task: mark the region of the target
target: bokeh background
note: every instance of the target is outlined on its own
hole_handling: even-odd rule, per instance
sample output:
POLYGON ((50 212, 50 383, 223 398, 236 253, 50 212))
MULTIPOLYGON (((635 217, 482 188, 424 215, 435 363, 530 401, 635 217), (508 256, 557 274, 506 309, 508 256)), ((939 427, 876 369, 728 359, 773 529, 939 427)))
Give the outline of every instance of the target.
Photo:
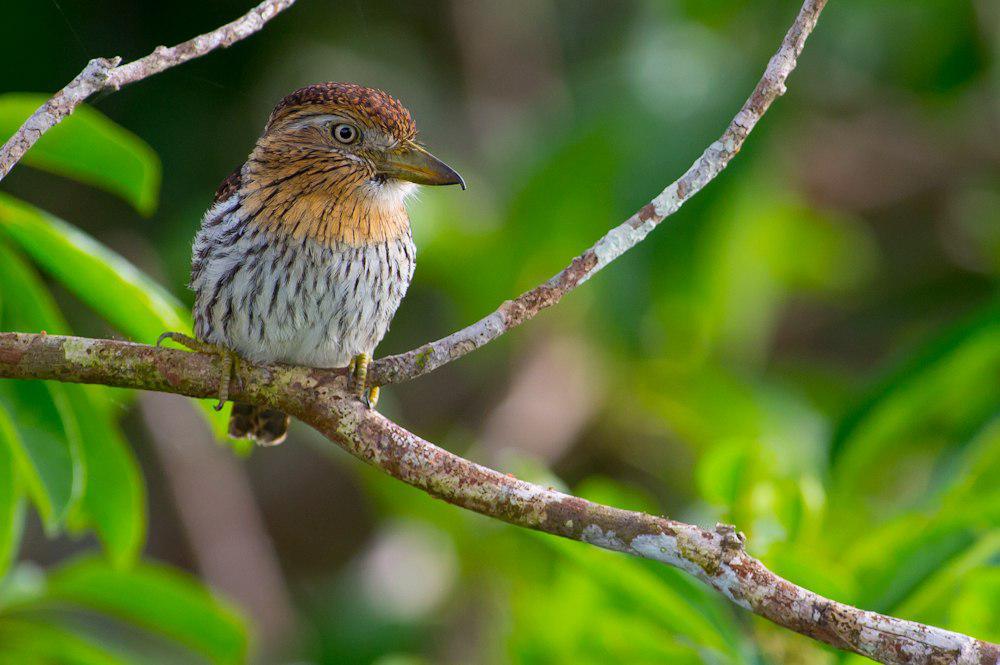
MULTIPOLYGON (((842 601, 1000 641, 1000 144, 998 140, 1000 8, 988 0, 837 0, 825 10, 788 87, 728 170, 641 244, 550 311, 485 348, 418 381, 384 390, 380 410, 421 436, 484 464, 604 502, 704 524, 733 522, 748 535, 750 551, 791 580, 842 601)), ((551 275, 676 178, 724 128, 749 93, 799 8, 793 0, 548 0, 419 2, 303 0, 249 40, 92 102, 96 109, 149 145, 163 166, 160 193, 143 214, 113 194, 22 164, 4 181, 1 191, 50 212, 117 252, 186 304, 191 239, 218 183, 246 156, 275 101, 296 87, 323 80, 356 81, 392 92, 411 109, 426 144, 465 176, 470 188, 425 190, 410 209, 419 256, 415 282, 378 354, 404 351, 470 323, 551 275)), ((193 574, 248 618, 251 661, 311 663, 823 663, 852 660, 737 610, 674 571, 525 532, 445 505, 363 466, 299 423, 284 446, 245 453, 217 440, 192 402, 171 396, 115 394, 112 417, 141 467, 148 520, 141 556, 193 574)), ((119 54, 128 60, 216 27, 247 10, 249 1, 3 0, 0 92, 52 92, 95 56, 119 54)), ((14 309, 25 280, 45 285, 73 333, 152 341, 157 326, 134 301, 110 290, 103 306, 79 296, 94 275, 60 273, 0 222, 5 261, 33 274, 0 282, 3 330, 34 325, 14 309)), ((57 621, 128 662, 224 662, 228 655, 163 645, 154 620, 143 629, 58 606, 57 621)), ((29 509, 9 591, 100 549, 94 535, 53 535, 29 509)))

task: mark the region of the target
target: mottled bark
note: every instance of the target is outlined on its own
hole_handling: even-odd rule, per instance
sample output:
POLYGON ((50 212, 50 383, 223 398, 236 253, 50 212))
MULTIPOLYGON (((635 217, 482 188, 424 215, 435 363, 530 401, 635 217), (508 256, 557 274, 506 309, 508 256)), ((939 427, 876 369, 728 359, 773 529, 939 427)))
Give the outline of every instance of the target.
POLYGON ((274 16, 293 4, 296 0, 265 0, 244 15, 232 22, 172 47, 158 46, 151 54, 125 64, 120 64, 122 58, 96 58, 90 61, 82 72, 31 115, 12 137, 8 139, 0 150, 0 181, 4 178, 14 166, 42 135, 69 115, 88 98, 102 90, 117 90, 124 86, 146 78, 220 48, 224 48, 257 32, 274 16))
MULTIPOLYGON (((286 366, 259 367, 241 364, 230 385, 230 395, 235 400, 270 405, 291 413, 358 458, 408 484, 455 505, 520 526, 665 563, 692 574, 741 607, 806 636, 887 663, 955 663, 982 665, 1000 663, 1000 646, 941 629, 858 609, 823 597, 779 577, 746 552, 742 535, 726 524, 707 529, 661 517, 606 506, 532 484, 459 457, 424 440, 367 408, 349 393, 345 372, 286 366)), ((117 341, 34 334, 0 333, 0 377, 82 382, 175 393, 195 397, 211 397, 218 392, 219 362, 218 357, 117 341)))

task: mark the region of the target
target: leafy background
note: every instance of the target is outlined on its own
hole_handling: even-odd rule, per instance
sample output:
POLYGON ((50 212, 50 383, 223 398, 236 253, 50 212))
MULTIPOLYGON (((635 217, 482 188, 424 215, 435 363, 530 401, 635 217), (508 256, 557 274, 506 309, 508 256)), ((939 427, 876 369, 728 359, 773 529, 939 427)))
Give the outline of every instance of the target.
MULTIPOLYGON (((839 600, 1000 642, 1000 195, 997 145, 998 11, 988 0, 839 1, 829 5, 783 97, 726 172, 641 245, 557 308, 487 348, 416 382, 384 391, 382 410, 407 427, 473 459, 601 501, 701 523, 732 522, 748 534, 751 551, 783 576, 839 600)), ((303 2, 251 40, 93 102, 46 136, 4 182, 0 198, 0 329, 154 340, 161 331, 188 329, 190 240, 218 182, 244 158, 276 99, 300 85, 322 80, 353 80, 385 88, 405 100, 432 149, 463 172, 470 191, 426 190, 411 208, 421 267, 380 353, 399 352, 463 326, 548 276, 672 180, 717 136, 752 87, 799 5, 786 0, 303 2)), ((183 399, 93 387, 5 381, 0 388, 0 661, 22 663, 599 663, 827 663, 853 660, 738 611, 678 572, 511 528, 442 504, 373 472, 299 425, 283 447, 251 452, 216 439, 221 419, 183 399)), ((139 56, 235 18, 249 2, 10 1, 4 4, 3 68, 0 75, 0 135, 8 135, 36 105, 97 55, 139 56)))

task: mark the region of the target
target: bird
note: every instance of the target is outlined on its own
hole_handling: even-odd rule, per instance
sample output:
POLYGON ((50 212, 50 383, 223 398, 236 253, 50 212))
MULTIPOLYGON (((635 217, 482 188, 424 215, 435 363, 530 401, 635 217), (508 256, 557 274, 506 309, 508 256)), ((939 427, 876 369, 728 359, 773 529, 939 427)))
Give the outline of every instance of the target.
MULTIPOLYGON (((417 142, 416 124, 402 103, 382 90, 353 83, 327 82, 305 86, 285 96, 274 108, 245 163, 221 183, 193 241, 190 287, 194 292, 194 338, 178 332, 163 333, 157 344, 170 339, 196 351, 217 354, 220 359, 219 410, 228 399, 228 387, 235 364, 242 360, 256 364, 281 363, 323 368, 348 367, 355 394, 373 409, 378 400, 379 386, 367 386, 367 367, 405 295, 414 274, 416 254, 406 204, 420 185, 459 185, 465 190, 463 177, 417 142)), ((275 445, 285 440, 291 419, 278 409, 235 402, 227 429, 230 438, 249 438, 261 445, 275 445)))

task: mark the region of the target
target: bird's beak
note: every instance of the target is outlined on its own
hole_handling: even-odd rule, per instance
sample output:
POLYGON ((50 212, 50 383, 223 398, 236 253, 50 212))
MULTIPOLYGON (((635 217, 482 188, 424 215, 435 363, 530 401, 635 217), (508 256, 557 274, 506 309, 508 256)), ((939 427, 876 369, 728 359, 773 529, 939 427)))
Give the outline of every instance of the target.
POLYGON ((385 160, 378 168, 379 173, 389 177, 426 185, 443 185, 460 184, 463 190, 467 187, 463 179, 456 171, 421 147, 411 142, 406 142, 399 148, 386 154, 385 160))

